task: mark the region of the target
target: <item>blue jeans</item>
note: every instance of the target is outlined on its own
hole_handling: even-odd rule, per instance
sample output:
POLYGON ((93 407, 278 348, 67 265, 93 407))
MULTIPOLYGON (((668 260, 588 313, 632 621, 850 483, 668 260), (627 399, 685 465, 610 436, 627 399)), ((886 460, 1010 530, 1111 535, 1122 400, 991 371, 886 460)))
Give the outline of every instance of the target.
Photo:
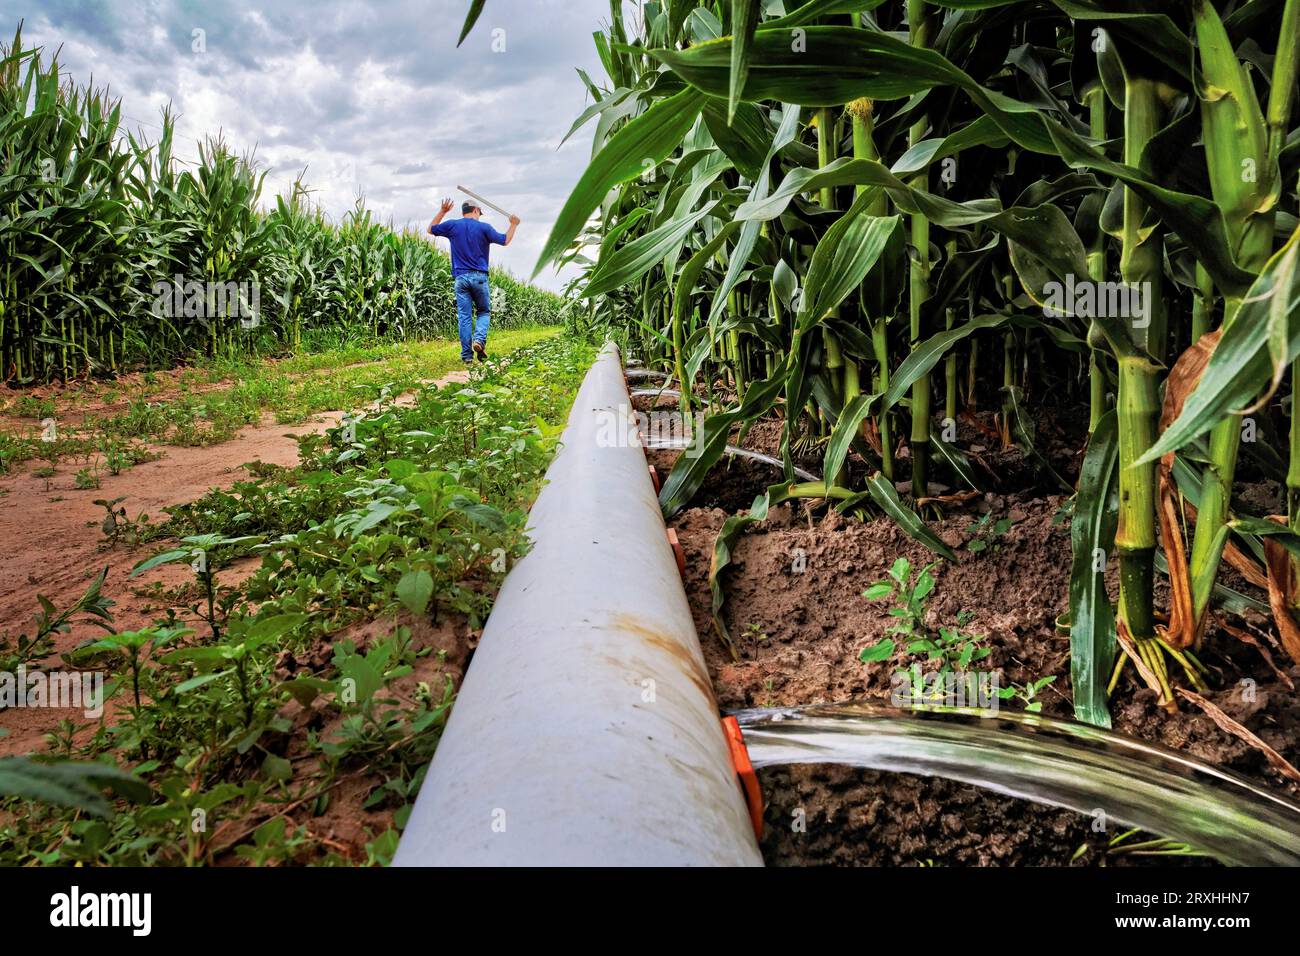
POLYGON ((490 322, 490 301, 488 277, 486 273, 475 272, 461 274, 455 278, 454 286, 459 324, 459 334, 463 361, 472 361, 472 341, 486 345, 490 322), (475 309, 478 318, 472 317, 475 309))

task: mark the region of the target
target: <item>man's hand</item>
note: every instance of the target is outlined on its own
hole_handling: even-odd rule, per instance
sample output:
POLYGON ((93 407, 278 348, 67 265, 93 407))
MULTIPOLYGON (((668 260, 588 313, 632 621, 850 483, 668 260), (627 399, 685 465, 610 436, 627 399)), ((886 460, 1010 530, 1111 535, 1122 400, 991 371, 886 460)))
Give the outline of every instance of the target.
POLYGON ((512 227, 515 227, 519 225, 521 221, 519 217, 515 215, 511 215, 509 218, 509 222, 512 227))
POLYGON ((438 225, 453 207, 453 202, 452 198, 448 197, 441 201, 440 209, 437 215, 430 223, 429 231, 432 233, 433 228, 438 225))
POLYGON ((509 226, 505 237, 505 241, 504 245, 509 245, 513 238, 520 221, 519 217, 515 215, 509 215, 509 226))

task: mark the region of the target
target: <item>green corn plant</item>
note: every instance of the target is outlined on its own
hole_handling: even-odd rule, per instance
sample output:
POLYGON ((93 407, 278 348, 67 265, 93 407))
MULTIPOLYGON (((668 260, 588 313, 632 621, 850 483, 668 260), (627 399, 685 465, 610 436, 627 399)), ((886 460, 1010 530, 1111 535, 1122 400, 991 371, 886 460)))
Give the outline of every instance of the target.
MULTIPOLYGON (((840 394, 847 397, 851 367, 855 392, 856 388, 856 366, 851 363, 846 363, 837 337, 825 322, 821 327, 825 354, 825 365, 833 385, 838 387, 840 394)), ((837 156, 836 122, 830 108, 823 108, 817 111, 816 124, 818 159, 818 167, 824 170, 837 156)), ((823 210, 831 211, 835 209, 834 188, 825 185, 819 192, 819 201, 823 210)), ((838 317, 838 311, 832 308, 824 318, 830 320, 838 317)))
MULTIPOLYGON (((1075 42, 1076 48, 1073 68, 1078 71, 1082 63, 1086 79, 1075 89, 1080 102, 1088 109, 1089 136, 1096 142, 1104 142, 1107 137, 1107 94, 1099 74, 1088 68, 1096 65, 1095 57, 1090 60, 1079 48, 1080 43, 1087 42, 1086 36, 1076 32, 1075 42)), ((1105 337, 1095 322, 1089 325, 1089 430, 1092 434, 1106 411, 1107 382, 1104 365, 1105 337)), ((1087 251, 1088 275, 1095 282, 1105 281, 1107 275, 1107 252, 1104 232, 1098 220, 1089 224, 1093 228, 1087 251)), ((1099 220, 1102 210, 1102 196, 1097 194, 1084 202, 1081 212, 1099 220)))
MULTIPOLYGON (((861 304, 863 315, 870 324, 871 344, 876 371, 874 383, 877 394, 884 394, 890 386, 890 360, 887 307, 882 298, 869 296, 866 291, 868 287, 864 282, 861 304)), ((880 162, 880 156, 873 139, 873 109, 871 99, 862 98, 849 102, 846 107, 851 118, 853 151, 854 158, 880 162)), ((876 428, 881 450, 881 471, 891 482, 894 477, 894 460, 893 435, 889 410, 879 411, 876 420, 876 428)), ((884 192, 879 192, 867 210, 868 215, 882 217, 888 214, 888 200, 884 192)), ((854 188, 860 197, 867 187, 860 185, 854 188)), ((846 395, 846 406, 850 399, 846 395)))
MULTIPOLYGON (((1147 205, 1131 187, 1124 190, 1120 275, 1131 288, 1141 289, 1147 306, 1141 327, 1134 323, 1135 351, 1118 359, 1117 409, 1119 440, 1119 521, 1115 542, 1120 568, 1119 621, 1157 678, 1162 702, 1172 703, 1172 692, 1164 675, 1163 660, 1154 649, 1157 637, 1154 601, 1155 556, 1157 541, 1157 477, 1155 463, 1137 464, 1139 458, 1156 440, 1160 408, 1158 364, 1165 354, 1165 323, 1155 314, 1162 311, 1162 242, 1160 229, 1149 224, 1147 205)), ((1144 147, 1163 126, 1163 108, 1159 80, 1125 70, 1124 157, 1127 165, 1142 169, 1144 147)))
MULTIPOLYGON (((1294 109, 1297 1, 1283 3, 1280 34, 1274 10, 1259 0, 1229 7, 1206 0, 1154 10, 1104 3, 811 2, 781 5, 726 2, 645 5, 633 26, 612 6, 610 27, 595 42, 608 79, 583 78, 593 101, 571 129, 593 126, 592 159, 558 217, 537 265, 576 263, 586 273, 574 289, 624 344, 680 382, 684 410, 705 409, 703 455, 678 461, 660 493, 666 515, 690 501, 733 433, 768 415, 780 417, 786 483, 771 487, 745 520, 790 497, 821 500, 847 513, 887 516, 936 551, 942 548, 915 510, 931 479, 975 487, 980 482, 961 450, 932 436, 931 407, 956 418, 963 349, 969 408, 1002 391, 1001 427, 1045 476, 1052 475, 1023 411, 1036 397, 1084 382, 1090 443, 1076 498, 1070 624, 1076 714, 1097 724, 1108 721, 1108 697, 1131 645, 1142 676, 1169 704, 1175 682, 1205 680, 1177 615, 1156 606, 1156 574, 1189 580, 1198 627, 1216 594, 1215 572, 1229 535, 1260 552, 1293 539, 1231 509, 1240 412, 1272 394, 1297 354, 1289 335, 1296 246, 1278 251, 1273 229, 1295 212, 1294 109), (1169 369, 1223 315, 1219 345, 1177 422, 1160 432, 1169 369), (1078 281, 1095 291, 1115 280, 1143 288, 1139 317, 1080 305, 1049 308, 1049 287, 1078 281), (1179 569, 1163 509, 1169 495, 1186 495, 1196 522, 1189 571, 1179 569), (910 416, 911 499, 894 491, 897 409, 910 416), (1118 556, 1120 603, 1111 609, 1094 555, 1118 556), (792 483, 794 457, 822 451, 824 481, 792 483), (937 164, 962 163, 960 179, 935 175, 937 164), (1212 430, 1207 457, 1186 446, 1212 430), (1159 458, 1176 453, 1168 474, 1159 458)), ((1300 432, 1291 427, 1287 527, 1300 529, 1300 432)))
MULTIPOLYGON (((930 271, 930 221, 923 212, 910 216, 912 252, 909 288, 910 349, 914 350, 919 344, 924 331, 922 327, 922 306, 929 295, 930 271)), ((910 446, 912 461, 911 487, 913 496, 919 498, 926 494, 926 467, 929 450, 931 389, 929 375, 919 376, 912 388, 910 446)), ((907 0, 907 19, 910 45, 925 49, 933 40, 934 20, 924 0, 907 0)), ((927 124, 924 115, 910 127, 908 137, 909 146, 915 147, 925 138, 927 124)), ((920 173, 912 183, 913 188, 924 191, 927 186, 927 177, 920 173)))
MULTIPOLYGON (((1300 41, 1300 2, 1288 0, 1283 15, 1283 28, 1274 65, 1266 120, 1244 65, 1239 60, 1216 9, 1205 0, 1192 4, 1202 78, 1198 88, 1211 192, 1222 214, 1231 250, 1238 265, 1252 275, 1259 275, 1272 252, 1277 199, 1280 187, 1278 163, 1285 126, 1289 120, 1297 81, 1297 45, 1300 41)), ((1210 466, 1206 472, 1190 557, 1193 622, 1197 642, 1225 541, 1223 530, 1229 516, 1231 493, 1242 431, 1236 418, 1228 418, 1216 424, 1210 435, 1210 466)), ((1226 291, 1222 327, 1226 331, 1234 323, 1242 306, 1242 295, 1226 291)))

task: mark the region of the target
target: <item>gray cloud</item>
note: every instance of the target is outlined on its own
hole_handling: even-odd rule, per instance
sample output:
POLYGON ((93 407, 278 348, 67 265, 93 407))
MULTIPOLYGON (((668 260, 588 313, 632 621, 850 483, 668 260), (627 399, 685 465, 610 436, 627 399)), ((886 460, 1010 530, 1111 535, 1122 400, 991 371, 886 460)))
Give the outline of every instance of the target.
POLYGON ((431 164, 427 162, 415 162, 405 164, 393 170, 393 174, 399 176, 415 175, 416 174, 430 172, 433 168, 431 164))
MULTIPOLYGON (((609 14, 607 0, 489 0, 477 26, 459 50, 455 45, 469 0, 298 0, 294 2, 159 0, 144 4, 82 0, 0 0, 0 26, 9 31, 21 18, 26 43, 61 49, 60 65, 78 83, 93 80, 122 98, 126 125, 156 136, 159 111, 169 101, 180 116, 177 155, 195 158, 194 139, 219 132, 239 150, 254 149, 268 170, 267 191, 286 190, 303 169, 317 200, 336 218, 352 207, 358 191, 378 214, 401 226, 423 227, 439 201, 462 183, 518 214, 524 222, 512 247, 494 250, 494 260, 522 276, 530 273, 555 217, 589 159, 590 137, 583 132, 557 151, 560 140, 586 104, 586 92, 574 68, 603 77, 590 35, 609 14)), ((557 290, 565 278, 546 270, 538 281, 557 290)))

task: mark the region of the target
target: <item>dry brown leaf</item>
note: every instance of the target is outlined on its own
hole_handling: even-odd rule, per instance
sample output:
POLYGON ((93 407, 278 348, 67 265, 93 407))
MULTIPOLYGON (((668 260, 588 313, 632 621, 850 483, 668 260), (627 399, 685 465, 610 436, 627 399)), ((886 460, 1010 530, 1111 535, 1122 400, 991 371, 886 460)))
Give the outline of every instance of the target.
MULTIPOLYGON (((1265 590, 1267 586, 1266 574, 1253 559, 1244 553, 1233 541, 1229 540, 1225 545, 1222 558, 1232 567, 1240 573, 1246 582, 1265 590)), ((1194 525, 1197 518, 1197 509, 1189 502, 1183 502, 1183 508, 1188 525, 1194 525)))
POLYGON ((1192 646, 1198 638, 1204 623, 1204 615, 1200 623, 1195 620, 1188 562, 1185 551, 1183 532, 1179 522, 1176 498, 1167 470, 1162 466, 1159 481, 1159 511, 1161 542, 1165 552, 1169 574, 1171 593, 1168 624, 1162 628, 1165 640, 1172 647, 1181 649, 1192 646))
MULTIPOLYGON (((1166 637, 1172 646, 1184 647, 1199 640, 1206 623, 1205 614, 1199 621, 1191 622, 1190 579, 1181 530, 1177 524, 1177 511, 1172 505, 1174 492, 1171 477, 1174 454, 1163 455, 1160 466, 1160 510, 1161 532, 1174 593, 1169 630, 1166 637)), ((1253 585, 1267 589, 1271 609, 1286 651, 1293 661, 1300 663, 1300 628, 1291 612, 1296 590, 1293 567, 1282 546, 1265 538, 1264 545, 1267 566, 1264 572, 1232 542, 1226 543, 1223 559, 1253 585)), ((1220 331, 1205 334, 1178 359, 1168 377, 1160 422, 1161 433, 1178 417, 1188 394, 1194 389, 1219 342, 1220 331)), ((1186 510, 1191 521, 1195 521, 1195 509, 1189 505, 1186 510)))
POLYGON ((941 504, 964 503, 977 498, 982 497, 981 493, 976 491, 962 491, 949 494, 918 498, 915 503, 919 506, 931 503, 941 504))
POLYGON ((1186 399, 1199 381, 1219 342, 1222 330, 1216 330, 1202 336, 1178 358, 1167 377, 1165 394, 1159 426, 1161 434, 1181 413, 1186 399))
MULTIPOLYGON (((1290 611, 1295 598, 1297 583, 1289 553, 1282 545, 1266 536, 1263 540, 1266 560, 1268 598, 1283 648, 1294 662, 1300 663, 1300 627, 1290 611)), ((1276 516, 1271 516, 1273 520, 1281 520, 1276 516)))
POLYGON ((1294 692, 1296 686, 1289 675, 1275 664, 1269 648, 1248 630, 1231 625, 1221 615, 1217 617, 1217 625, 1226 632, 1244 643, 1256 648, 1274 674, 1294 692))
POLYGON ((874 419, 868 418, 864 423, 862 431, 862 435, 878 457, 883 457, 883 449, 879 429, 877 423, 874 419))
POLYGON ((1263 753, 1270 764, 1282 774, 1296 783, 1300 783, 1300 772, 1276 751, 1244 726, 1226 714, 1215 704, 1193 691, 1178 686, 1175 691, 1202 709, 1221 729, 1232 734, 1263 753))
POLYGON ((1002 435, 998 429, 988 426, 977 417, 974 413, 969 410, 963 410, 960 414, 962 420, 990 439, 1001 439, 1002 435))
POLYGON ((1267 576, 1254 560, 1242 552, 1234 542, 1228 541, 1225 547, 1223 556, 1230 566, 1237 570, 1247 582, 1262 589, 1267 589, 1267 576))
MULTIPOLYGON (((1206 615, 1195 620, 1191 588, 1191 579, 1183 531, 1178 515, 1178 497, 1172 473, 1175 456, 1172 452, 1162 456, 1159 467, 1159 490, 1158 513, 1162 546, 1167 560, 1171 589, 1170 620, 1162 635, 1170 646, 1181 649, 1196 644, 1204 630, 1206 615)), ((1220 331, 1204 334, 1178 358, 1168 375, 1160 419, 1161 434, 1179 416, 1187 397, 1198 383, 1219 341, 1220 331)))

